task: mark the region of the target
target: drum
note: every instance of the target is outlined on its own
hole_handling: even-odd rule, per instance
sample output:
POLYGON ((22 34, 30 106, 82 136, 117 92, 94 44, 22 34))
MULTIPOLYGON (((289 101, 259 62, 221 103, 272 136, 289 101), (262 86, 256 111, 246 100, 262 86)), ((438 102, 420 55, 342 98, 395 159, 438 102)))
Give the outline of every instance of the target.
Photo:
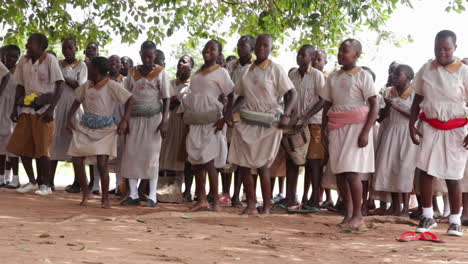
POLYGON ((310 133, 308 127, 304 125, 304 128, 299 130, 284 131, 283 134, 282 145, 290 159, 297 165, 305 165, 306 161, 306 158, 310 141, 310 133))

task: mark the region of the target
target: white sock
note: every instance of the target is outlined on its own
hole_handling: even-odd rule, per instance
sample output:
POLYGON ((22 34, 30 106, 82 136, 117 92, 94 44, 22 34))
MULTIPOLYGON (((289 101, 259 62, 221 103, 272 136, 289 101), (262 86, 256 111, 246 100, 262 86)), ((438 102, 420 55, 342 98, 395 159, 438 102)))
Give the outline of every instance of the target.
POLYGON ((457 214, 453 214, 449 215, 449 222, 450 224, 454 224, 461 225, 461 212, 457 214))
POLYGON ((149 184, 149 199, 153 200, 156 204, 157 202, 157 187, 158 177, 154 177, 156 178, 150 179, 149 184))
POLYGON ((139 198, 138 189, 138 179, 129 179, 129 183, 130 195, 129 195, 131 199, 137 199, 139 198))
POLYGON ((4 175, 0 175, 0 184, 4 184, 5 182, 5 176, 4 175))
POLYGON ((450 209, 449 200, 447 195, 445 195, 443 196, 444 208, 443 217, 446 217, 450 215, 450 209))
POLYGON ((14 185, 19 185, 19 176, 17 175, 13 175, 11 183, 11 185, 16 186, 14 185))
POLYGON ((422 216, 426 218, 432 219, 434 214, 433 207, 425 208, 423 206, 422 211, 422 216))
POLYGON ((94 179, 92 191, 97 191, 95 190, 99 191, 101 190, 100 185, 100 174, 99 170, 96 165, 93 171, 94 171, 94 179))
POLYGON ((5 177, 4 182, 7 183, 11 181, 12 171, 13 170, 5 170, 5 177))

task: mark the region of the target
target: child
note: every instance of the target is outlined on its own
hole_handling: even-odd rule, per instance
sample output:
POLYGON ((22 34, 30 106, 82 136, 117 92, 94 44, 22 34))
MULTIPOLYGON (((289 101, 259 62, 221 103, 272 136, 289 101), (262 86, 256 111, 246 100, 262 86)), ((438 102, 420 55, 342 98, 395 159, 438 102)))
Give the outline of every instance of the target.
POLYGON ((222 44, 216 40, 211 40, 206 43, 202 53, 204 60, 204 65, 191 77, 190 92, 183 97, 182 104, 184 111, 184 122, 190 125, 186 141, 186 147, 188 155, 188 160, 191 164, 196 178, 197 192, 198 202, 189 210, 194 211, 208 209, 208 202, 206 198, 205 187, 205 181, 206 179, 204 171, 208 172, 210 183, 210 189, 213 200, 213 211, 219 211, 219 201, 217 171, 216 168, 221 168, 225 166, 227 155, 227 145, 224 124, 221 119, 224 111, 224 106, 219 100, 220 97, 229 95, 232 91, 234 86, 226 70, 216 63, 217 59, 222 53, 222 44))
POLYGON ((356 65, 357 61, 361 54, 362 48, 360 42, 354 39, 347 39, 339 46, 338 61, 342 68, 328 77, 325 87, 319 95, 325 100, 322 123, 322 137, 329 151, 331 171, 336 174, 338 189, 346 208, 345 217, 341 224, 345 228, 357 229, 363 224, 361 211, 362 195, 362 185, 359 173, 374 173, 374 153, 373 140, 369 140, 369 135, 372 135, 372 127, 376 120, 378 109, 376 95, 371 74, 356 65))
POLYGON ((53 56, 45 52, 48 46, 48 40, 46 36, 38 33, 34 33, 29 36, 27 44, 27 54, 21 58, 16 68, 14 76, 18 84, 16 91, 14 108, 11 117, 13 122, 18 122, 7 146, 7 151, 20 156, 24 167, 30 181, 16 191, 23 193, 30 192, 36 190, 36 194, 43 195, 47 195, 52 194, 50 177, 50 149, 55 130, 54 113, 55 108, 60 98, 63 88, 62 86, 63 78, 57 59, 53 56), (32 164, 33 157, 38 160, 39 168, 38 175, 42 175, 42 183, 38 191, 32 164))
POLYGON ((451 214, 448 219, 450 224, 447 234, 455 236, 462 236, 460 216, 461 198, 460 181, 463 177, 468 155, 466 148, 468 146, 467 125, 468 108, 465 106, 468 101, 468 67, 462 64, 460 60, 452 56, 457 47, 455 33, 448 30, 443 30, 436 35, 434 52, 436 58, 424 64, 416 76, 414 82, 415 97, 411 108, 410 127, 410 134, 414 144, 419 145, 416 166, 419 170, 420 174, 421 200, 423 208, 422 218, 416 232, 427 232, 438 225, 433 218, 432 199, 432 187, 434 178, 445 179, 448 190, 451 214), (419 132, 415 126, 419 114, 421 121, 419 132), (423 109, 420 115, 420 104, 423 109))
MULTIPOLYGON (((319 92, 323 89, 325 82, 323 74, 318 70, 310 66, 318 54, 311 45, 304 45, 299 51, 297 56, 298 70, 293 71, 289 76, 295 86, 298 93, 298 101, 296 105, 295 114, 298 121, 298 129, 306 127, 310 136, 310 140, 308 150, 306 154, 304 189, 302 204, 307 207, 306 209, 318 210, 319 206, 321 181, 323 173, 323 168, 324 150, 321 138, 321 129, 323 101, 319 96, 319 92), (311 183, 313 188, 311 201, 308 204, 308 194, 311 183)), ((287 179, 293 179, 294 185, 291 187, 295 197, 299 168, 288 158, 288 172, 294 172, 294 176, 287 179)))
POLYGON ((161 66, 161 67, 165 67, 166 63, 165 62, 165 55, 163 51, 158 49, 157 48, 156 53, 155 64, 161 66))
POLYGON ((230 117, 240 106, 244 105, 241 111, 241 121, 235 125, 229 152, 229 162, 238 166, 243 181, 247 196, 247 207, 241 214, 257 214, 254 185, 251 173, 252 168, 257 168, 261 178, 261 185, 263 200, 263 207, 260 212, 266 214, 270 213, 271 203, 270 168, 276 158, 282 138, 282 130, 278 129, 286 126, 289 122, 296 99, 296 92, 293 85, 282 67, 268 59, 273 47, 273 38, 268 34, 262 34, 257 37, 255 48, 256 61, 242 71, 242 78, 236 83, 235 92, 239 95, 233 107, 229 108, 226 116, 230 117), (280 100, 285 97, 285 110, 283 115, 280 100), (279 121, 278 127, 275 126, 279 121))
MULTIPOLYGON (((181 177, 184 173, 185 165, 185 160, 179 160, 179 152, 183 146, 184 135, 185 131, 185 124, 183 120, 182 113, 177 113, 180 103, 180 101, 184 94, 188 92, 190 81, 191 72, 194 66, 194 60, 189 55, 184 55, 178 60, 176 78, 177 79, 171 80, 171 93, 170 112, 169 116, 167 137, 163 141, 161 148, 160 166, 162 170, 174 171, 177 177, 181 177)), ((189 187, 190 183, 189 179, 186 179, 186 190, 184 193, 184 199, 190 202, 191 198, 190 188, 189 187)), ((193 178, 190 172, 188 177, 193 178)))
POLYGON ((93 164, 97 158, 97 165, 101 176, 102 188, 102 193, 101 208, 110 208, 108 196, 109 186, 108 160, 117 157, 117 144, 118 134, 123 134, 128 128, 128 120, 130 116, 130 110, 133 102, 131 93, 115 81, 109 80, 108 75, 110 66, 108 59, 101 57, 97 57, 92 59, 88 66, 88 81, 75 90, 76 99, 68 115, 68 127, 73 133, 73 137, 69 148, 68 155, 72 156, 73 166, 83 192, 83 197, 81 205, 86 205, 88 200, 89 192, 89 188, 86 181, 84 166, 85 158, 92 158, 93 164), (117 103, 125 104, 125 113, 117 128, 115 124, 117 120, 112 115, 117 103), (73 125, 73 121, 76 111, 83 103, 84 113, 81 121, 73 125))
POLYGON ((327 54, 326 52, 322 50, 318 50, 314 59, 312 63, 312 67, 318 70, 323 73, 325 65, 328 63, 327 58, 327 54))
POLYGON ((235 55, 231 55, 227 57, 226 60, 226 64, 227 64, 232 61, 237 61, 237 57, 235 55))
POLYGON ((376 171, 374 177, 374 191, 392 192, 392 201, 394 208, 394 215, 409 217, 409 194, 413 188, 413 182, 415 166, 415 162, 417 147, 410 142, 408 123, 409 111, 414 95, 413 90, 409 85, 414 76, 413 70, 408 65, 400 64, 393 73, 392 87, 387 88, 383 95, 386 105, 385 109, 379 119, 383 120, 385 128, 381 133, 376 155, 376 171), (403 212, 401 208, 400 192, 403 197, 403 212))
POLYGON ((0 65, 3 63, 4 67, 0 66, 1 70, 0 76, 4 75, 0 82, 0 131, 0 186, 4 186, 8 188, 17 189, 19 186, 18 165, 19 161, 18 157, 7 152, 6 147, 10 137, 14 129, 14 124, 10 118, 9 114, 10 114, 14 106, 15 96, 15 91, 17 86, 17 82, 13 77, 18 59, 20 55, 20 48, 14 45, 9 45, 1 48, 0 51, 0 65), (10 181, 10 174, 7 174, 8 168, 8 162, 13 170, 13 176, 10 181))
POLYGON ((129 69, 133 67, 133 63, 132 59, 126 56, 125 56, 121 58, 121 65, 120 74, 126 77, 128 75, 129 69))
MULTIPOLYGON (((67 115, 75 99, 74 92, 75 89, 87 81, 87 67, 85 63, 76 59, 76 54, 77 48, 75 39, 65 39, 62 43, 62 52, 65 58, 58 63, 65 81, 62 85, 63 93, 58 103, 55 117, 56 123, 55 136, 52 143, 51 152, 51 169, 50 174, 52 186, 54 188, 54 179, 58 161, 71 161, 71 158, 67 154, 70 143, 73 134, 67 128, 67 115)), ((80 191, 79 185, 77 179, 75 178, 71 188, 66 189, 67 192, 74 193, 79 193, 80 191)), ((79 119, 82 113, 82 112, 78 111, 74 118, 75 124, 79 119)))
POLYGON ((85 63, 88 65, 91 61, 94 58, 98 56, 99 56, 99 48, 97 44, 93 42, 90 42, 86 47, 86 48, 84 51, 85 59, 85 63))
POLYGON ((139 205, 138 184, 138 179, 144 179, 149 180, 149 198, 144 206, 149 207, 155 207, 157 202, 156 195, 157 183, 159 171, 159 159, 161 147, 161 137, 165 137, 167 133, 167 121, 169 110, 170 85, 167 75, 162 66, 155 65, 156 53, 156 45, 151 41, 146 41, 141 45, 140 54, 143 65, 138 66, 131 69, 125 85, 127 90, 133 93, 133 97, 135 102, 132 108, 131 115, 129 122, 129 130, 126 136, 122 158, 121 171, 123 176, 129 179, 130 195, 127 199, 122 202, 122 205, 139 205))

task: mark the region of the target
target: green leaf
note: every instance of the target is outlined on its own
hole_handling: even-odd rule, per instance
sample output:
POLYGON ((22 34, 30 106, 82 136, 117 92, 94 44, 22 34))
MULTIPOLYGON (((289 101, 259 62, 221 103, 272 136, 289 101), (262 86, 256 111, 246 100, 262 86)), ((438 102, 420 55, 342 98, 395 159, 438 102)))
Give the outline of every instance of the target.
POLYGON ((445 248, 437 247, 439 248, 432 248, 432 252, 441 252, 445 251, 445 248))
POLYGON ((47 238, 51 236, 48 234, 42 234, 38 237, 41 238, 47 238))

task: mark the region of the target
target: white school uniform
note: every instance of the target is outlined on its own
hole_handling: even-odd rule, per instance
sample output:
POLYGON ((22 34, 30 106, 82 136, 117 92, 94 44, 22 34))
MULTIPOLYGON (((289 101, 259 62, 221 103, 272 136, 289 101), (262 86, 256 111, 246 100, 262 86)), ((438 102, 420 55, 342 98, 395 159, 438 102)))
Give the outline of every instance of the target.
MULTIPOLYGON (((374 189, 377 191, 394 192, 408 193, 412 191, 413 187, 414 173, 416 165, 417 146, 413 144, 409 133, 408 118, 393 108, 390 108, 388 115, 382 123, 385 128, 381 133, 380 141, 377 149, 376 158, 376 171, 374 175, 374 189)), ((396 88, 390 87, 384 92, 383 97, 392 100, 393 105, 409 113, 414 96, 412 88, 407 89, 402 95, 398 95, 396 88)))
MULTIPOLYGON (((149 117, 141 116, 132 116, 129 121, 129 134, 126 135, 124 148, 122 157, 121 172, 123 177, 130 179, 153 179, 157 177, 159 173, 159 162, 161 147, 161 135, 158 129, 162 120, 162 112, 149 117)), ((166 99, 170 97, 170 86, 168 77, 163 67, 156 65, 153 70, 144 77, 140 75, 140 73, 137 67, 131 69, 125 85, 128 90, 133 93, 134 105, 158 105, 162 108, 162 99, 166 99)))
MULTIPOLYGON (((7 155, 6 148, 9 141, 10 137, 13 132, 14 127, 14 123, 11 121, 10 116, 13 110, 17 83, 11 74, 5 88, 0 96, 0 155, 7 155)), ((2 82, 3 78, 7 76, 10 72, 2 62, 0 62, 0 83, 2 82)))
MULTIPOLYGON (((122 86, 116 82, 107 78, 94 85, 93 81, 88 81, 84 84, 75 90, 76 100, 82 104, 85 113, 101 116, 112 116, 115 108, 116 104, 123 104, 133 95, 122 86)), ((98 155, 108 155, 110 160, 116 158, 117 154, 117 142, 118 136, 116 123, 100 129, 92 129, 85 126, 82 122, 78 122, 73 131, 73 135, 68 154, 73 157, 88 157, 92 158, 98 155)), ((86 159, 90 163, 95 163, 95 159, 86 159)))
POLYGON ((236 61, 229 61, 231 62, 227 63, 226 68, 234 84, 236 84, 241 78, 242 70, 243 72, 244 68, 248 68, 253 62, 253 60, 250 61, 244 65, 241 65, 239 60, 234 60, 236 61))
MULTIPOLYGON (((360 123, 352 124, 336 129, 329 131, 329 163, 332 174, 337 174, 346 172, 369 173, 374 172, 374 146, 372 130, 370 130, 368 144, 365 148, 358 148, 358 138, 366 122, 360 123)), ((349 111, 366 105, 369 98, 377 95, 373 82, 372 76, 360 67, 356 67, 349 71, 340 70, 333 73, 327 78, 326 84, 320 95, 323 99, 333 103, 329 111, 342 112, 349 111)))
MULTIPOLYGON (((161 170, 184 171, 185 163, 184 161, 179 160, 179 151, 181 150, 183 143, 182 141, 185 139, 185 124, 183 120, 182 113, 177 113, 177 108, 170 112, 169 116, 168 133, 167 137, 163 140, 161 148, 161 152, 160 165, 161 170)), ((180 82, 177 80, 171 80, 170 84, 171 86, 171 97, 176 96, 181 102, 183 94, 189 90, 190 79, 185 82, 180 82)))
MULTIPOLYGON (((436 60, 431 60, 424 64, 415 77, 414 84, 415 93, 425 97, 421 107, 427 118, 443 121, 459 118, 466 118, 468 114, 468 109, 466 105, 468 101, 468 66, 463 65, 458 59, 451 64, 444 67, 438 64, 436 60)), ((416 166, 430 175, 441 179, 456 180, 463 179, 467 159, 468 151, 465 150, 463 146, 464 139, 468 131, 468 126, 445 131, 434 128, 426 122, 421 121, 420 131, 423 135, 418 150, 418 154, 416 166)))
MULTIPOLYGON (((189 93, 184 95, 182 99, 183 109, 187 109, 193 112, 209 112, 218 111, 222 113, 224 105, 219 101, 219 96, 228 96, 233 90, 234 85, 227 71, 218 65, 215 65, 201 71, 199 70, 192 76, 189 93)), ((214 123, 199 125, 190 125, 189 132, 186 139, 186 147, 188 155, 188 160, 192 165, 205 164, 214 159, 214 164, 216 168, 223 168, 226 164, 227 152, 226 131, 226 127, 221 131, 215 133, 214 123)))
MULTIPOLYGON (((235 92, 240 96, 244 97, 244 106, 247 110, 266 113, 281 107, 280 102, 285 94, 294 87, 283 68, 269 59, 258 65, 252 64, 243 70, 241 79, 236 83, 235 92)), ((265 127, 249 124, 241 120, 234 128, 229 154, 229 162, 242 167, 251 168, 256 168, 271 167, 277 155, 280 145, 282 137, 282 130, 275 127, 265 127)))
MULTIPOLYGON (((75 99, 74 89, 64 82, 62 84, 63 92, 57 104, 55 114, 56 129, 51 148, 51 160, 69 161, 70 157, 67 154, 72 136, 72 132, 67 129, 68 113, 75 99)), ((87 67, 85 63, 77 59, 72 65, 63 60, 59 62, 59 64, 64 78, 69 78, 78 82, 79 87, 87 81, 87 67)), ((77 123, 81 117, 82 113, 82 109, 80 107, 75 115, 74 123, 77 123)))

